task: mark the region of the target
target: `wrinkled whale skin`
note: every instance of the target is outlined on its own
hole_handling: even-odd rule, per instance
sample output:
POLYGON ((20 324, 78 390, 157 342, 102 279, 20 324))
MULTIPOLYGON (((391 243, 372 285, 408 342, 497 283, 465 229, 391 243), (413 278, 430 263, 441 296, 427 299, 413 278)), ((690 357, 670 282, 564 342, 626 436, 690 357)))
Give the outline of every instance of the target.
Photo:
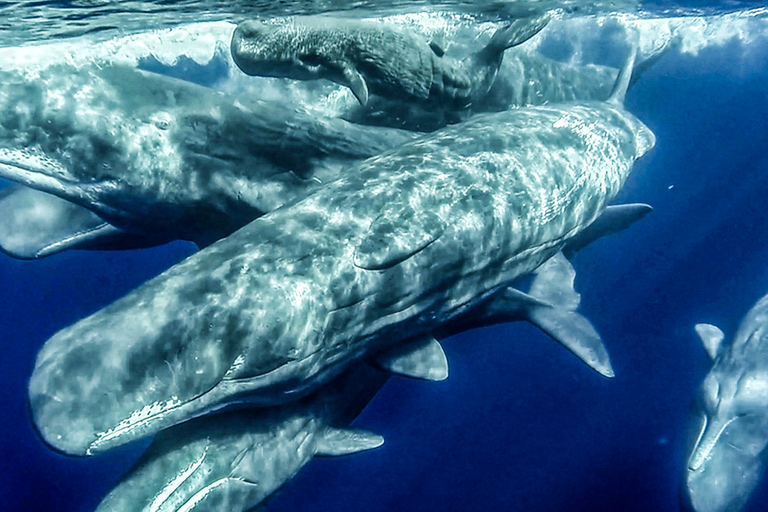
MULTIPOLYGON (((26 198, 30 213, 46 202, 42 193, 55 195, 71 204, 79 223, 66 232, 66 226, 53 225, 50 240, 32 241, 29 251, 8 252, 17 257, 33 258, 48 255, 60 240, 106 223, 116 228, 108 236, 126 235, 134 246, 155 245, 177 239, 190 240, 203 247, 232 232, 261 215, 306 194, 335 177, 342 168, 414 138, 410 133, 356 126, 338 119, 323 119, 257 101, 240 101, 199 85, 123 66, 71 66, 63 64, 44 68, 28 76, 23 72, 0 72, 0 177, 41 192, 26 198), (92 224, 77 209, 93 217, 92 224)), ((42 238, 40 226, 33 217, 26 221, 18 203, 11 210, 19 215, 13 233, 0 232, 0 249, 6 240, 25 236, 24 228, 42 238)), ((59 244, 62 251, 70 246, 59 244)))
POLYGON ((308 80, 323 78, 350 87, 361 104, 366 106, 370 93, 404 102, 426 103, 442 107, 465 108, 485 97, 493 85, 506 49, 524 43, 545 27, 550 18, 546 16, 517 20, 497 32, 486 47, 463 60, 458 60, 443 55, 442 49, 416 32, 400 25, 347 18, 316 16, 289 18, 280 23, 268 24, 255 20, 244 21, 234 30, 231 45, 232 59, 242 71, 250 75, 308 80))
POLYGON ((28 389, 32 416, 43 439, 54 448, 72 455, 87 455, 119 445, 239 400, 262 406, 282 404, 303 397, 343 371, 352 361, 382 352, 389 347, 422 340, 520 276, 528 274, 594 221, 620 189, 635 160, 655 144, 652 132, 616 103, 590 102, 526 108, 485 115, 445 129, 364 162, 302 200, 260 218, 229 237, 192 256, 115 303, 53 336, 40 351, 28 389))

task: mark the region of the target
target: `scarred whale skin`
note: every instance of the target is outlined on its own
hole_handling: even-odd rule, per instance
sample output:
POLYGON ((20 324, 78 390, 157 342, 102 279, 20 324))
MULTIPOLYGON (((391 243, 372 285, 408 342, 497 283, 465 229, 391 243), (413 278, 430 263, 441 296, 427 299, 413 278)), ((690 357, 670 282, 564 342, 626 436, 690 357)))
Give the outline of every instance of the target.
POLYGON ((266 24, 256 20, 243 21, 234 31, 231 46, 232 59, 242 71, 250 75, 308 80, 324 78, 350 87, 361 104, 367 104, 370 93, 403 101, 427 102, 445 107, 447 103, 456 108, 464 108, 484 98, 493 85, 506 49, 525 42, 544 28, 549 20, 547 14, 537 17, 517 20, 497 31, 486 47, 463 60, 457 60, 443 55, 442 50, 415 32, 398 25, 346 18, 315 16, 290 18, 279 24, 266 24))
POLYGON ((87 455, 119 445, 242 399, 263 406, 287 403, 313 391, 358 359, 422 341, 499 289, 534 270, 595 220, 620 189, 634 162, 654 144, 654 134, 616 102, 589 102, 526 108, 480 116, 367 160, 304 199, 260 218, 229 237, 192 256, 111 305, 52 336, 39 353, 29 387, 32 417, 44 441, 67 454, 87 455))
POLYGON ((764 472, 766 453, 765 449, 768 444, 768 295, 758 301, 744 318, 731 343, 724 343, 724 335, 717 327, 706 324, 697 325, 696 330, 713 362, 712 368, 702 383, 690 421, 695 440, 689 457, 685 474, 684 498, 686 505, 696 512, 737 512, 744 507, 764 472))
POLYGON ((300 401, 280 407, 238 410, 199 418, 161 432, 135 466, 105 498, 96 512, 169 512, 215 510, 233 512, 251 510, 286 484, 316 455, 333 456, 349 454, 378 447, 384 442, 380 435, 348 427, 349 423, 360 413, 388 378, 387 374, 362 363, 346 372, 315 394, 300 401))
POLYGON ((0 73, 0 177, 34 190, 15 192, 0 200, 0 211, 9 222, 0 227, 0 249, 20 258, 37 258, 69 248, 116 248, 153 245, 183 238, 205 246, 239 228, 255 218, 301 196, 336 177, 341 168, 413 139, 413 135, 395 130, 356 126, 338 119, 325 119, 258 102, 238 100, 201 86, 124 66, 72 66, 63 64, 46 67, 29 75, 23 71, 0 73))
MULTIPOLYGON (((384 440, 377 434, 346 428, 390 376, 365 364, 356 365, 310 396, 283 406, 243 409, 207 415, 160 432, 143 456, 101 503, 97 512, 187 512, 207 510, 224 510, 231 512, 250 511, 287 483, 316 455, 344 455, 379 446, 384 440)), ((569 329, 582 340, 596 335, 589 321, 576 312, 581 298, 572 288, 575 273, 563 254, 559 253, 536 269, 528 295, 512 288, 503 289, 442 328, 438 334, 442 339, 471 329, 506 321, 533 320, 541 313, 551 316, 557 326, 569 329)), ((632 223, 649 210, 644 204, 616 208, 636 212, 622 217, 632 223)), ((432 363, 429 359, 414 362, 418 374, 428 374, 432 363)), ((608 234, 613 230, 601 230, 601 234, 608 234)), ((620 229, 627 226, 612 224, 620 229)))

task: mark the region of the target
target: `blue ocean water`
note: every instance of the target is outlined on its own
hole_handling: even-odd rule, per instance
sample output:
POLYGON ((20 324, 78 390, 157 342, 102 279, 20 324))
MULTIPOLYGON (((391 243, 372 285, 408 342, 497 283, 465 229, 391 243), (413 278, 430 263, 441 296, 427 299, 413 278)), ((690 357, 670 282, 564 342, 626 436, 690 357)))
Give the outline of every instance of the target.
MULTIPOLYGON (((768 183, 768 92, 768 43, 745 44, 736 39, 727 44, 704 48, 695 55, 672 50, 642 76, 627 95, 627 108, 645 122, 657 136, 657 146, 638 163, 616 202, 647 202, 655 211, 628 231, 601 240, 578 254, 574 263, 584 313, 600 332, 610 353, 617 377, 604 379, 534 328, 524 324, 504 325, 463 334, 443 342, 451 367, 451 378, 439 384, 392 378, 355 424, 383 435, 387 443, 378 450, 343 458, 314 460, 267 506, 271 511, 348 510, 430 510, 644 512, 679 511, 679 488, 686 457, 686 415, 696 388, 708 370, 708 360, 693 330, 694 323, 711 322, 732 336, 745 312, 768 291, 768 217, 765 212, 768 183)), ((103 307, 195 250, 191 244, 181 242, 141 251, 100 253, 70 252, 39 261, 22 262, 0 255, 0 428, 0 509, 12 511, 92 511, 146 446, 133 445, 90 459, 72 459, 53 453, 37 439, 25 405, 26 387, 38 349, 54 332, 103 307)), ((768 511, 768 481, 757 490, 746 512, 768 511)))

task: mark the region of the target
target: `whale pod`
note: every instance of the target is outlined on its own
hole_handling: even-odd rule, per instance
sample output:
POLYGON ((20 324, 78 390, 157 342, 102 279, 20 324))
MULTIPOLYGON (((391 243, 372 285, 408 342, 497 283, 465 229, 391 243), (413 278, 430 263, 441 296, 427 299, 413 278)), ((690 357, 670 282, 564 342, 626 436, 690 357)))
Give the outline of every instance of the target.
MULTIPOLYGON (((376 359, 402 361, 404 347, 410 344, 413 357, 442 364, 427 339, 489 297, 546 262, 603 213, 624 182, 635 160, 654 146, 654 134, 620 105, 632 65, 631 58, 621 73, 611 100, 525 108, 479 116, 361 162, 303 199, 269 213, 177 265, 106 308, 55 334, 40 350, 28 388, 32 417, 44 441, 68 454, 89 456, 236 402, 265 406, 284 404, 311 393, 360 358, 376 359)), ((608 372, 598 352, 586 348, 580 355, 608 372)), ((547 326, 546 315, 533 316, 547 326)))

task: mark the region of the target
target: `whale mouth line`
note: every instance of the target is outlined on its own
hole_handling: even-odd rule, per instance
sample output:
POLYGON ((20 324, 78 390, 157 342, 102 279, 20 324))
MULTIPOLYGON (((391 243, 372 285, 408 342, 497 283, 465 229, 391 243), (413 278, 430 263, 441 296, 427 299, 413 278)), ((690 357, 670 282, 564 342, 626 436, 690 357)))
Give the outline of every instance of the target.
MULTIPOLYGON (((303 358, 291 361, 261 375, 239 379, 231 379, 223 378, 207 390, 185 401, 174 395, 170 399, 147 405, 140 410, 133 413, 108 430, 97 434, 96 439, 87 446, 85 453, 89 456, 143 437, 135 432, 145 429, 153 431, 145 435, 149 435, 174 425, 226 407, 233 401, 223 401, 223 398, 245 395, 259 387, 264 387, 269 391, 273 391, 271 381, 279 383, 283 378, 283 374, 292 372, 298 367, 312 366, 320 357, 322 351, 318 350, 303 358), (125 436, 129 438, 125 441, 116 443, 113 441, 125 436), (155 430, 149 427, 160 421, 160 427, 155 430), (182 419, 178 418, 184 415, 189 408, 189 416, 182 419), (260 386, 265 380, 267 385, 260 386)), ((284 391, 279 395, 300 398, 307 389, 284 391)), ((263 406, 277 405, 279 401, 274 403, 254 397, 253 403, 263 406)))

